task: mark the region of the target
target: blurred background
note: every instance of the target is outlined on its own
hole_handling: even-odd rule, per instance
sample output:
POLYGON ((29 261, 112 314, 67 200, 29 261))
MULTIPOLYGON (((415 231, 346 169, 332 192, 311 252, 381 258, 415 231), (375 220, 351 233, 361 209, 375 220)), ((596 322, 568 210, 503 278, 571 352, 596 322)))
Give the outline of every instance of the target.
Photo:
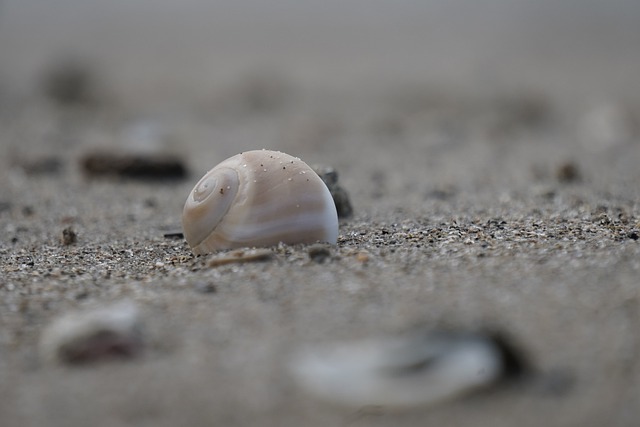
MULTIPOLYGON (((429 179, 463 185, 477 183, 480 176, 490 183, 528 182, 548 175, 557 158, 572 160, 585 151, 601 153, 578 161, 595 176, 612 176, 622 162, 634 166, 626 152, 640 131, 640 3, 632 0, 597 1, 593 0, 452 0, 340 1, 114 0, 108 2, 71 0, 0 0, 0 118, 7 118, 0 148, 11 146, 10 155, 18 158, 30 149, 66 150, 71 158, 82 155, 82 147, 118 146, 129 149, 187 154, 190 169, 198 174, 238 151, 265 147, 285 151, 315 162, 331 164, 348 173, 364 147, 376 149, 366 171, 408 167, 406 162, 415 162, 415 169, 423 169, 424 159, 431 159, 429 179), (616 168, 602 162, 602 155, 617 146, 616 168), (397 157, 397 146, 417 155, 397 157)), ((397 184, 399 189, 414 185, 403 181, 397 184)))
MULTIPOLYGON (((117 407, 134 423, 149 420, 165 425, 210 425, 211 414, 251 419, 253 426, 277 414, 271 425, 331 425, 281 380, 278 370, 294 344, 314 337, 339 338, 403 329, 419 322, 474 326, 486 321, 514 332, 541 367, 574 370, 579 389, 564 400, 552 391, 542 400, 535 393, 493 395, 497 406, 463 402, 435 415, 435 425, 528 425, 543 412, 551 425, 605 425, 615 418, 637 423, 638 370, 638 214, 640 195, 640 1, 633 0, 0 0, 0 228, 2 232, 0 315, 0 353, 6 348, 12 359, 0 358, 1 390, 15 389, 18 400, 0 398, 0 414, 20 411, 48 426, 58 416, 80 420, 57 425, 111 424, 117 407), (249 267, 225 272, 193 266, 180 237, 183 202, 198 179, 218 162, 241 151, 261 148, 281 150, 313 164, 336 169, 353 205, 353 220, 342 222, 336 262, 308 263, 305 251, 277 264, 265 279, 249 267), (79 370, 68 394, 64 369, 58 382, 36 366, 34 346, 41 328, 56 312, 113 296, 130 296, 164 314, 150 321, 163 347, 131 371, 79 370), (101 397, 106 383, 117 403, 101 397), (21 373, 33 373, 23 388, 21 373)), ((381 415, 378 425, 401 425, 381 415)))
POLYGON ((137 108, 167 102, 202 102, 238 81, 266 74, 292 87, 353 94, 426 86, 443 91, 526 91, 545 94, 570 105, 613 98, 629 102, 639 95, 637 80, 640 73, 640 3, 633 0, 613 0, 605 2, 593 0, 406 0, 384 1, 207 0, 113 0, 108 2, 79 0, 1 0, 0 5, 0 83, 4 94, 32 94, 41 88, 47 73, 69 64, 89 68, 106 96, 137 108))

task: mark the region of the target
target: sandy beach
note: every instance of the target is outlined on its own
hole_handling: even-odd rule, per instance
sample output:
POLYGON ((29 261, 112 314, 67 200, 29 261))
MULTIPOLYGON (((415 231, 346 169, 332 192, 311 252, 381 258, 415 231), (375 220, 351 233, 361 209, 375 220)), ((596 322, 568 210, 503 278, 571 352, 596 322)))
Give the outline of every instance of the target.
POLYGON ((62 3, 77 16, 13 1, 0 4, 0 231, 0 423, 4 426, 203 426, 218 425, 309 426, 345 425, 632 426, 640 419, 640 116, 638 31, 631 23, 640 10, 620 0, 611 10, 591 9, 578 13, 570 1, 553 20, 555 8, 493 1, 505 10, 501 20, 486 11, 472 19, 459 16, 457 7, 473 16, 471 4, 422 6, 408 1, 398 7, 344 8, 334 2, 308 9, 278 1, 273 9, 253 4, 242 7, 220 2, 221 10, 195 1, 179 10, 169 5, 158 7, 152 20, 140 5, 118 20, 123 6, 83 7, 70 0, 62 3), (335 168, 353 206, 353 217, 340 219, 338 242, 319 258, 310 245, 276 246, 269 260, 209 266, 210 255, 195 257, 180 234, 182 209, 190 191, 206 170, 240 151, 263 148, 284 151, 308 163, 335 168), (293 354, 308 346, 398 335, 415 330, 500 331, 527 365, 525 376, 435 405, 423 405, 401 411, 347 407, 324 402, 298 385, 290 372, 293 354), (140 348, 129 358, 80 364, 50 362, 41 344, 48 326, 65 314, 129 300, 140 310, 140 348), (133 176, 117 171, 104 176, 86 168, 85 158, 105 151, 121 155, 172 159, 185 166, 186 176, 133 176))

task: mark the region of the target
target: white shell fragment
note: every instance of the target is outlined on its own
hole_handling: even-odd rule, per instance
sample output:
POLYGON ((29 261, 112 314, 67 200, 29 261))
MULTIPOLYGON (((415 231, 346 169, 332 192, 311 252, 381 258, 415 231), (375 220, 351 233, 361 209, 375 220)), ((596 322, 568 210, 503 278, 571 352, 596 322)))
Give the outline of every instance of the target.
POLYGON ((374 339, 338 344, 315 350, 302 352, 295 357, 292 367, 294 377, 302 388, 324 400, 346 406, 359 408, 370 406, 385 407, 397 409, 437 403, 491 384, 503 375, 505 368, 501 350, 495 342, 483 335, 422 334, 382 339, 374 339))
POLYGON ((40 350, 43 360, 50 363, 67 364, 83 364, 108 359, 133 357, 141 351, 142 347, 141 320, 137 307, 130 301, 124 301, 112 305, 70 313, 58 318, 43 331, 40 342, 40 350))
POLYGON ((276 245, 281 242, 286 244, 309 243, 320 241, 335 244, 337 240, 338 224, 336 208, 328 189, 318 175, 305 163, 299 159, 280 152, 264 150, 256 150, 242 153, 225 160, 207 173, 195 186, 185 203, 182 220, 185 238, 195 254, 206 254, 217 250, 244 247, 267 247, 276 245))
POLYGON ((261 248, 263 249, 252 249, 246 250, 242 249, 238 249, 223 253, 219 255, 215 255, 207 262, 207 266, 214 267, 235 263, 257 262, 262 261, 266 261, 273 258, 274 252, 269 249, 261 248))

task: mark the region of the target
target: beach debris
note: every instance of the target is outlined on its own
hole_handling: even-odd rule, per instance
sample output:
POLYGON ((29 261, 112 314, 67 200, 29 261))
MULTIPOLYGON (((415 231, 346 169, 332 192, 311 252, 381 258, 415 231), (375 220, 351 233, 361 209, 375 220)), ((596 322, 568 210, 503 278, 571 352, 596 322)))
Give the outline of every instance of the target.
POLYGON ((167 239, 183 239, 184 237, 184 233, 180 232, 168 232, 163 234, 163 237, 167 239))
POLYGON ((302 351, 295 355, 291 366, 293 377, 303 389, 321 399, 345 406, 359 408, 371 406, 398 409, 439 403, 489 386, 522 371, 524 365, 509 344, 496 335, 481 333, 434 332, 339 343, 302 351))
POLYGON ((61 240, 62 244, 66 246, 71 245, 77 243, 77 235, 75 231, 71 227, 67 227, 62 230, 61 236, 61 240))
POLYGON ((315 165, 314 164, 313 169, 317 173, 328 188, 334 201, 339 218, 350 218, 353 214, 353 208, 347 191, 340 185, 338 172, 334 168, 325 166, 315 165))
POLYGON ((578 165, 573 162, 568 161, 563 163, 557 168, 556 173, 556 177, 560 183, 573 183, 581 181, 582 177, 578 165))
POLYGON ((222 162, 207 173, 196 185, 190 193, 184 207, 182 219, 185 238, 195 254, 200 255, 223 249, 276 246, 280 243, 290 244, 324 242, 336 244, 338 234, 338 220, 335 205, 327 187, 308 165, 301 160, 281 152, 265 150, 255 150, 241 153, 222 162))
POLYGON ((217 255, 208 260, 207 265, 210 267, 215 267, 228 264, 235 263, 257 262, 270 260, 274 254, 272 250, 264 248, 256 248, 252 249, 237 249, 217 255))
POLYGON ((109 176, 129 179, 150 180, 179 180, 187 177, 187 169, 181 158, 170 154, 136 153, 116 152, 112 153, 105 151, 94 151, 85 154, 80 160, 81 167, 86 176, 91 177, 102 177, 109 176))
POLYGON ((93 363, 104 360, 132 358, 140 354, 143 348, 141 321, 139 310, 132 301, 123 301, 106 306, 92 308, 66 314, 52 322, 42 333, 40 343, 40 353, 44 362, 65 365, 76 365, 93 363))
POLYGON ((310 245, 307 249, 308 254, 311 259, 317 263, 324 263, 328 259, 330 259, 331 255, 331 251, 328 245, 319 243, 310 245))

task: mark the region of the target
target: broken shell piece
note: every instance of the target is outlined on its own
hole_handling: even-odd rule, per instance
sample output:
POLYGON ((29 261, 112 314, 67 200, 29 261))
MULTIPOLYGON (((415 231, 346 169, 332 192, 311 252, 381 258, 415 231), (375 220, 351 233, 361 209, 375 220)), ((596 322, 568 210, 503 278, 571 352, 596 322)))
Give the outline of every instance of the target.
POLYGON ((40 342, 41 357, 47 362, 72 365, 96 362, 100 360, 135 357, 142 349, 141 321, 137 307, 131 302, 125 301, 108 306, 70 313, 56 320, 44 330, 40 342))
POLYGON ((265 248, 257 248, 255 249, 249 249, 245 250, 241 249, 234 250, 215 256, 209 260, 207 265, 210 267, 214 267, 234 263, 239 263, 263 261, 267 261, 273 257, 273 251, 265 248))
POLYGON ((512 355, 506 355, 499 342, 484 334, 470 334, 434 333, 379 339, 374 339, 338 344, 313 351, 302 352, 296 356, 292 365, 292 373, 300 386, 318 397, 330 402, 353 407, 379 406, 396 409, 438 403, 493 384, 510 370, 512 363, 512 355))

